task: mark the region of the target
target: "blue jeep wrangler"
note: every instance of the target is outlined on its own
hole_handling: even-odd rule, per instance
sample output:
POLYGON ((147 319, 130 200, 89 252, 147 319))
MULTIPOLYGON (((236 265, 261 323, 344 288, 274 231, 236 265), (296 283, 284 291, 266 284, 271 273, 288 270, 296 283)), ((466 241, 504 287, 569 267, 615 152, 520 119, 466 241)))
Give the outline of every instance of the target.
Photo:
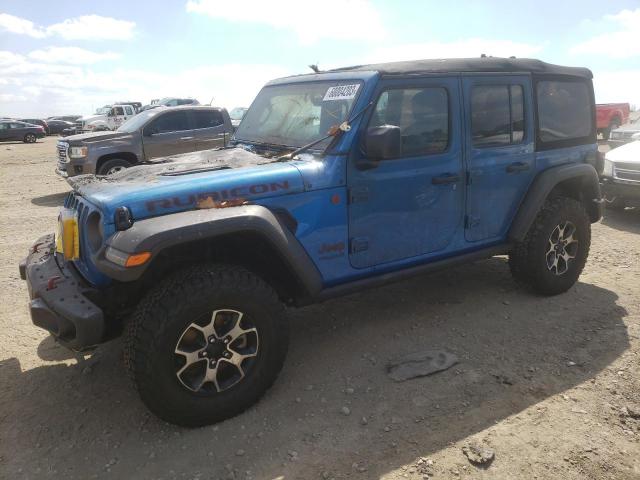
POLYGON ((273 80, 260 91, 238 129, 232 146, 172 157, 153 165, 135 167, 108 177, 78 176, 61 212, 58 233, 39 239, 19 268, 29 287, 31 316, 34 324, 51 332, 63 346, 82 351, 125 332, 125 360, 140 395, 150 410, 165 420, 187 426, 205 425, 236 415, 256 402, 274 381, 283 364, 289 339, 284 306, 301 306, 406 277, 506 253, 513 276, 540 294, 553 295, 566 291, 576 282, 588 257, 591 224, 601 219, 601 198, 595 166, 598 162, 592 75, 588 69, 563 67, 526 59, 481 58, 403 62, 352 67, 273 80))

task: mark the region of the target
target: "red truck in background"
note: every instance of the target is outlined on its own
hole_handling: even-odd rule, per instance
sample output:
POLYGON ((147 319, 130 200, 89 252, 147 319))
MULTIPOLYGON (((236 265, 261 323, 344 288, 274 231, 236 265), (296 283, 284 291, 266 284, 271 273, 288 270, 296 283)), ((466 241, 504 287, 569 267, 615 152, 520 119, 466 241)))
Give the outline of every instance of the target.
POLYGON ((598 134, 602 134, 604 140, 608 140, 610 135, 611 131, 628 122, 629 119, 630 107, 629 103, 611 103, 607 104, 596 104, 597 128, 598 134))

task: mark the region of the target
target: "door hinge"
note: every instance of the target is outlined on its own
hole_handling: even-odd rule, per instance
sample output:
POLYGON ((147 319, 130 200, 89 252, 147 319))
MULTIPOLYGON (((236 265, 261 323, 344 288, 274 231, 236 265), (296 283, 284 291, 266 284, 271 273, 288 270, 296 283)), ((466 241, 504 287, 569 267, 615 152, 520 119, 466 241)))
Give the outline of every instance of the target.
POLYGON ((361 203, 368 201, 369 197, 369 191, 368 187, 362 186, 357 187, 352 187, 349 191, 349 204, 361 203))
POLYGON ((351 238, 349 244, 349 249, 350 253, 356 253, 364 251, 369 248, 369 243, 368 238, 364 237, 351 238))

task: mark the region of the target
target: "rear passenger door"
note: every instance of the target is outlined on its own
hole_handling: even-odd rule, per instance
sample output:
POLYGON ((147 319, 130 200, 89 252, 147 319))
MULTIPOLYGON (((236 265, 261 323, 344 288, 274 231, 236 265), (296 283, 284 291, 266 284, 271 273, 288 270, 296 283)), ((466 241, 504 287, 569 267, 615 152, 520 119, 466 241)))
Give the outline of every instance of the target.
POLYGON ((187 109, 174 111, 164 112, 143 128, 143 143, 146 160, 161 157, 194 151, 198 148, 187 109))
POLYGON ((465 239, 470 242, 499 240, 506 236, 510 224, 532 180, 535 168, 534 159, 533 106, 530 77, 525 75, 506 76, 482 76, 462 79, 466 120, 465 133, 467 177, 467 191, 465 225, 465 239))
POLYGON ((192 112, 194 125, 194 135, 196 138, 196 145, 198 150, 203 150, 217 148, 225 146, 228 135, 225 128, 224 119, 220 111, 214 110, 195 110, 192 112))

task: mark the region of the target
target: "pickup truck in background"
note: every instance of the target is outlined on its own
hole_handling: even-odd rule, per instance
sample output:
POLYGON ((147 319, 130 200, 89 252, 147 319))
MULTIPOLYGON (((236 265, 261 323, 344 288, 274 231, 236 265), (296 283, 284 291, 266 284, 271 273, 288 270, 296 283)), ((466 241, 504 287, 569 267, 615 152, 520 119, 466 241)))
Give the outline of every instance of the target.
POLYGON ((56 172, 65 178, 85 174, 109 175, 155 158, 217 148, 226 146, 234 131, 228 112, 222 108, 199 106, 183 106, 173 108, 161 107, 142 112, 124 123, 114 131, 98 131, 69 136, 59 141, 57 145, 58 162, 56 172))
POLYGON ((610 136, 611 131, 628 122, 629 118, 630 108, 629 103, 611 103, 607 104, 596 104, 597 130, 598 134, 602 134, 604 140, 608 140, 610 136))

